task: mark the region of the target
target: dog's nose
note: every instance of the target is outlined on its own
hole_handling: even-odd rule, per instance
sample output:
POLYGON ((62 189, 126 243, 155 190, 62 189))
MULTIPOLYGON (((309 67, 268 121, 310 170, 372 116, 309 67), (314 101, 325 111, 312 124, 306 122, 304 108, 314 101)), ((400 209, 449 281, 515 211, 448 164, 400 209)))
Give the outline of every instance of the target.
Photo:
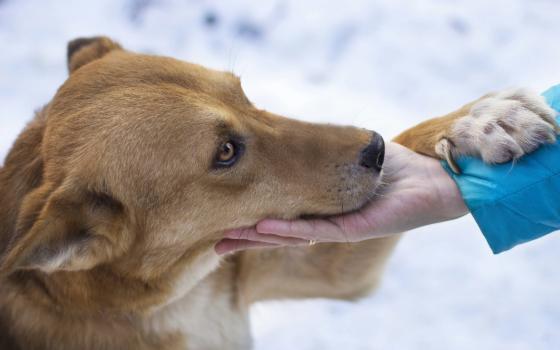
POLYGON ((385 147, 383 139, 379 134, 373 132, 370 143, 361 151, 359 164, 365 168, 372 169, 377 171, 381 171, 384 160, 385 152, 385 147))

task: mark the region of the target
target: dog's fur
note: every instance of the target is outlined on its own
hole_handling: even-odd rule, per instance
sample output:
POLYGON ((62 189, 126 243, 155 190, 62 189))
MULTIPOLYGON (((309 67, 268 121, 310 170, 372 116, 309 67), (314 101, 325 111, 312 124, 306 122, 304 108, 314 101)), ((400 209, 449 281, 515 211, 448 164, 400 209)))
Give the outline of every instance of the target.
MULTIPOLYGON (((265 217, 294 218, 303 215, 331 215, 359 208, 370 200, 380 181, 380 174, 358 164, 359 153, 369 144, 372 133, 355 128, 310 124, 284 118, 255 108, 244 95, 236 76, 168 58, 131 53, 106 37, 74 40, 68 47, 69 78, 20 135, 0 171, 0 349, 246 349, 251 347, 247 308, 253 302, 266 299, 319 297, 353 299, 368 293, 378 283, 384 263, 398 240, 397 236, 353 244, 321 244, 311 247, 247 251, 221 259, 212 249, 228 229, 252 225, 265 217), (246 147, 238 162, 229 168, 213 167, 216 150, 229 139, 242 140, 246 147)), ((555 137, 551 113, 544 103, 526 92, 517 92, 487 97, 448 116, 426 122, 398 136, 396 141, 428 156, 451 158, 461 153, 480 154, 489 162, 507 161, 555 137), (528 125, 522 136, 517 126, 528 125)))

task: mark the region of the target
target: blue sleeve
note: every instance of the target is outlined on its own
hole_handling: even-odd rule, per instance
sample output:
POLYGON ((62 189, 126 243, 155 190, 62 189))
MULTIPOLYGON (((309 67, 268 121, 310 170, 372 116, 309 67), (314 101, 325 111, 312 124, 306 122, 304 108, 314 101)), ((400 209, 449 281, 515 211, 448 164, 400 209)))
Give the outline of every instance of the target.
MULTIPOLYGON (((560 229, 560 139, 555 144, 543 146, 534 152, 513 163, 494 165, 485 164, 479 158, 463 157, 456 161, 463 173, 459 175, 453 173, 446 162, 441 163, 457 184, 468 207, 492 250, 496 254, 510 249, 519 244, 533 240, 560 229)), ((546 100, 556 111, 560 111, 560 84, 542 93, 546 100)))

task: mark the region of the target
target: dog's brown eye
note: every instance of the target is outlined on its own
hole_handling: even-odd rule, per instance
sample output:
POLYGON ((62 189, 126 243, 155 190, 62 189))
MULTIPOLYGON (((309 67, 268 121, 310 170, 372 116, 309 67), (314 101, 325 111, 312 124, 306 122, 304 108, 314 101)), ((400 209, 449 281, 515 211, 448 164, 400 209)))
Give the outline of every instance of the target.
POLYGON ((216 155, 215 162, 214 166, 220 168, 232 166, 237 160, 242 150, 242 144, 231 140, 224 143, 220 146, 216 155))
POLYGON ((223 162, 227 162, 231 160, 235 155, 235 153, 236 153, 234 144, 231 142, 225 142, 221 147, 220 152, 218 156, 218 161, 223 162))

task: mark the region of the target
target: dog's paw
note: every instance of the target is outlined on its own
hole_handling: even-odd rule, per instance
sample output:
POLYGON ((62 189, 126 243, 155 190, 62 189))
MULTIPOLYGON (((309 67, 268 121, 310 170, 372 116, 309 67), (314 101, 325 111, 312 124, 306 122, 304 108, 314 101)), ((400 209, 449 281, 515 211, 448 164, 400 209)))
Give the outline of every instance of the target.
POLYGON ((439 140, 435 147, 436 153, 448 162, 453 170, 459 174, 460 170, 454 160, 458 156, 463 155, 478 156, 488 163, 504 163, 518 158, 534 150, 544 143, 554 143, 560 130, 555 120, 556 113, 546 102, 543 97, 524 89, 514 89, 487 96, 476 102, 472 105, 469 114, 456 120, 449 131, 439 140))

